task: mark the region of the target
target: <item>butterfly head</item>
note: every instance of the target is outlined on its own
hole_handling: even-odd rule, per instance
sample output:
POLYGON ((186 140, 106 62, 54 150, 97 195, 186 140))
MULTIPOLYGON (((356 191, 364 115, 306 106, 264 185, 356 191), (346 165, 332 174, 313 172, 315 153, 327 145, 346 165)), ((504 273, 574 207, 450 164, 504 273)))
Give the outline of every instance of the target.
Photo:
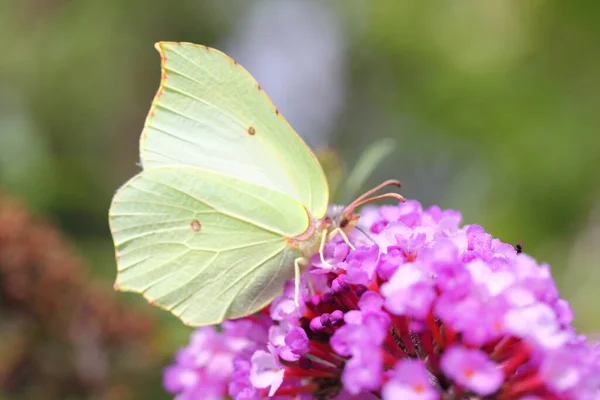
POLYGON ((328 210, 326 215, 321 222, 322 229, 327 229, 331 231, 337 228, 341 229, 346 234, 352 231, 355 227, 360 217, 358 213, 353 212, 349 213, 346 212, 347 207, 340 205, 331 205, 328 210))

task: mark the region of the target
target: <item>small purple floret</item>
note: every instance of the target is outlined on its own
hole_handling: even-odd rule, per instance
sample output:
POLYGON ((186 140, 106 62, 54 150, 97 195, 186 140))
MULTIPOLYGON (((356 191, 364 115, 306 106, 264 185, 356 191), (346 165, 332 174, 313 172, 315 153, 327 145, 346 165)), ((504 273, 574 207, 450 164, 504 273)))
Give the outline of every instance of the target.
POLYGON ((272 398, 276 400, 308 400, 314 398, 330 398, 338 400, 437 400, 444 399, 595 400, 600 398, 600 344, 591 344, 572 327, 573 313, 567 301, 561 298, 548 266, 494 238, 479 225, 461 226, 461 213, 435 206, 425 209, 416 200, 397 205, 363 207, 358 223, 360 230, 348 233, 353 249, 338 235, 325 246, 323 264, 318 253, 311 258, 312 265, 302 277, 299 307, 294 302, 294 281, 287 282, 282 294, 258 314, 237 320, 223 322, 220 328, 204 327, 193 332, 188 345, 177 352, 174 363, 164 370, 164 388, 178 399, 253 400, 272 398))

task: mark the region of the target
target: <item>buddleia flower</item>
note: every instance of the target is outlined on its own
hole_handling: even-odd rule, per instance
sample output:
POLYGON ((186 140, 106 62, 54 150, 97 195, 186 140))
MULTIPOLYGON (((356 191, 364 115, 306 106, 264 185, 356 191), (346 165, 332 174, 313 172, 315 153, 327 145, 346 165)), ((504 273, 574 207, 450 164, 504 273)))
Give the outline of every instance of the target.
POLYGON ((340 237, 326 244, 323 255, 328 265, 322 263, 319 255, 313 256, 312 265, 303 277, 300 308, 294 304, 294 282, 289 282, 283 293, 258 315, 223 324, 220 333, 211 327, 198 329, 186 351, 187 357, 179 357, 166 371, 167 388, 179 398, 193 398, 199 386, 218 387, 211 398, 258 399, 382 399, 387 400, 490 399, 552 400, 600 398, 600 347, 590 343, 571 326, 573 315, 568 303, 560 296, 548 266, 494 238, 478 225, 461 226, 461 213, 433 206, 425 210, 414 200, 394 206, 365 207, 357 229, 349 235, 354 250, 340 237), (226 353, 218 377, 212 377, 209 372, 214 367, 200 355, 226 353), (247 332, 257 332, 242 345, 229 326, 246 323, 247 332), (211 334, 216 340, 194 346, 195 336, 211 334), (191 385, 170 385, 176 379, 191 385))

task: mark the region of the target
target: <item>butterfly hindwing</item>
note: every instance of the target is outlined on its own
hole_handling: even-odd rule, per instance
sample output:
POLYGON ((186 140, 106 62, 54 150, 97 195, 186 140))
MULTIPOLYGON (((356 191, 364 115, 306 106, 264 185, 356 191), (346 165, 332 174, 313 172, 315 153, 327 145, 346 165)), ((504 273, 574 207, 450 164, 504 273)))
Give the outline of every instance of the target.
POLYGON ((151 302, 171 311, 185 322, 192 325, 206 325, 251 314, 261 309, 280 293, 286 281, 294 277, 293 260, 299 256, 298 250, 289 246, 285 238, 301 234, 308 228, 309 220, 304 207, 294 199, 284 194, 232 177, 194 167, 162 167, 145 170, 124 185, 115 196, 109 213, 111 229, 117 253, 118 275, 116 285, 119 289, 142 293, 151 302))

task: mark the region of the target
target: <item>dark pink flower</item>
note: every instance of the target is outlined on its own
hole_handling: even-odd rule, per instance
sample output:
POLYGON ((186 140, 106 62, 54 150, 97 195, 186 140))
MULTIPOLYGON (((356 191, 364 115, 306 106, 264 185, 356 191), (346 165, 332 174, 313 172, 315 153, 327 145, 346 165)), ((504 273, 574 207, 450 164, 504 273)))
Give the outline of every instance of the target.
POLYGON ((270 397, 277 400, 322 398, 343 400, 404 399, 408 400, 467 399, 479 398, 505 400, 597 400, 600 392, 600 346, 590 346, 571 326, 573 315, 568 303, 560 297, 548 265, 538 263, 529 256, 517 253, 513 247, 493 238, 479 225, 460 227, 461 213, 433 206, 425 211, 418 202, 410 201, 396 206, 364 207, 358 225, 368 236, 356 231, 350 234, 354 251, 338 237, 325 246, 324 258, 333 268, 322 264, 318 254, 312 258, 313 266, 302 278, 300 308, 294 304, 294 282, 288 282, 282 294, 262 314, 223 323, 220 331, 210 327, 198 329, 187 347, 179 351, 174 364, 165 370, 164 387, 179 398, 254 400, 270 397))
POLYGON ((394 368, 390 378, 387 383, 383 386, 382 393, 383 400, 394 400, 398 399, 415 400, 439 400, 440 396, 437 390, 432 386, 429 374, 425 366, 421 361, 407 358, 399 361, 394 368))
POLYGON ((463 348, 459 346, 454 346, 447 349, 442 355, 440 364, 442 372, 459 386, 476 394, 485 396, 497 392, 504 380, 503 372, 499 365, 490 360, 488 354, 480 350, 463 348))

